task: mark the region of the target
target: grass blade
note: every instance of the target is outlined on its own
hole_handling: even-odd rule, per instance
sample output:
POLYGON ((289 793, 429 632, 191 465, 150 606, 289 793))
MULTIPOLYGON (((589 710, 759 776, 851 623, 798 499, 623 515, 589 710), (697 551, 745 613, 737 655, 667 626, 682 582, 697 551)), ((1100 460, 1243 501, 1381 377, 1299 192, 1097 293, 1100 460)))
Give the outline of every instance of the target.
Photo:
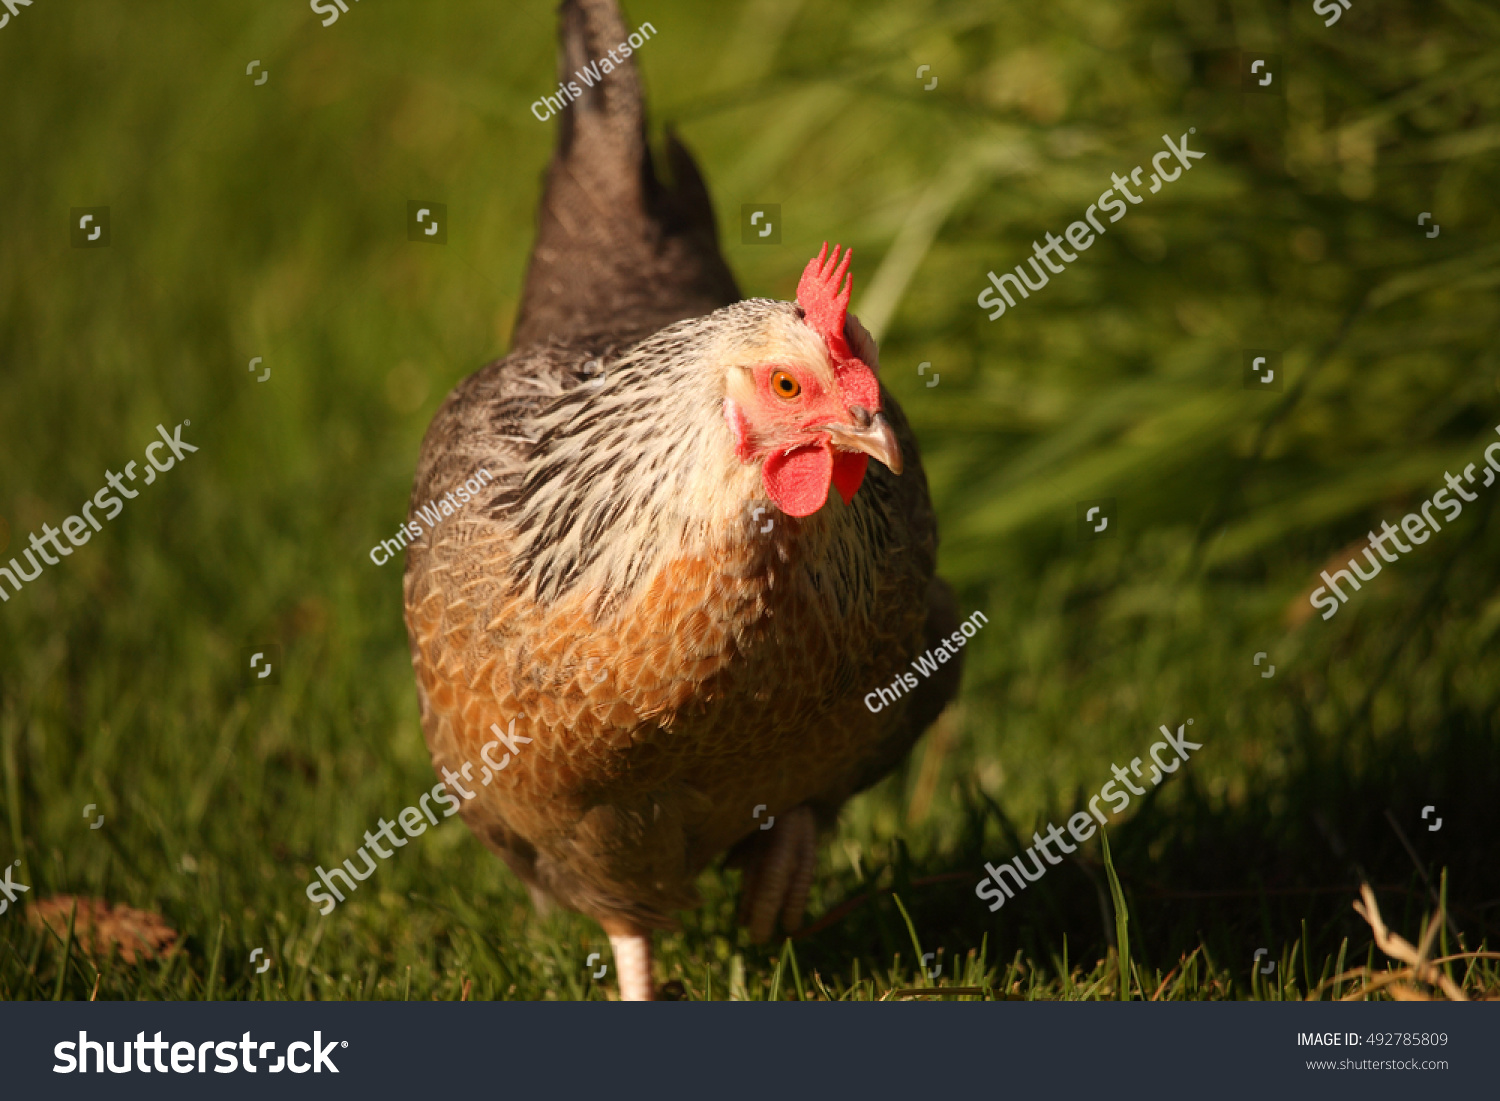
POLYGON ((218 976, 225 925, 225 920, 221 915, 204 990, 204 1001, 213 1000, 213 992, 218 976))
POLYGON ((915 952, 920 981, 919 985, 930 985, 925 964, 925 958, 911 918, 899 896, 893 892, 893 897, 906 925, 915 952))
POLYGON ((1120 1000, 1130 1000, 1130 956, 1128 934, 1128 912, 1120 883, 1113 865, 1106 830, 1101 827, 1100 834, 1104 861, 1113 901, 1118 949, 1118 966, 1120 978, 1120 1000))
POLYGON ((783 956, 790 963, 794 984, 797 991, 799 1000, 806 1001, 805 989, 791 939, 789 936, 784 943, 783 956))
POLYGON ((52 998, 53 1002, 61 1000, 65 984, 67 971, 74 941, 77 906, 76 898, 71 905, 67 934, 59 964, 57 979, 52 998))
POLYGON ((780 1000, 781 987, 786 956, 784 952, 778 959, 771 980, 769 996, 767 1000, 774 1002, 780 1000))

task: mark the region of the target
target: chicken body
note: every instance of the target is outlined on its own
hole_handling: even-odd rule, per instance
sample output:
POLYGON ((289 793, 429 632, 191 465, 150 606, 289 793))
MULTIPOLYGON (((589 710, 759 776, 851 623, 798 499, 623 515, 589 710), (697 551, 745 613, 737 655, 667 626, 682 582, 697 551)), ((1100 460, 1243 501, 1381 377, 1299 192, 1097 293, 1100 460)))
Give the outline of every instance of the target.
MULTIPOLYGON (((812 385, 838 386, 825 342, 795 303, 732 299, 733 284, 701 222, 707 199, 694 170, 674 195, 656 190, 647 153, 619 136, 639 126, 639 88, 623 77, 567 118, 549 186, 515 351, 460 383, 436 415, 421 448, 412 511, 465 483, 485 482, 472 501, 409 547, 404 599, 423 726, 435 766, 461 798, 463 819, 534 893, 601 921, 615 945, 624 997, 650 997, 649 930, 675 926, 675 912, 698 904, 694 878, 732 846, 747 867, 747 915, 754 937, 768 936, 776 915, 795 928, 811 881, 815 828, 831 825, 842 803, 895 767, 956 689, 958 662, 943 667, 896 704, 873 712, 864 700, 957 623, 946 588, 934 575, 936 529, 913 436, 895 401, 882 389, 878 413, 899 445, 895 473, 875 461, 847 503, 837 491, 806 517, 781 511, 727 414, 760 364, 787 363, 812 385), (555 302, 546 287, 574 249, 602 247, 561 204, 581 188, 595 210, 613 187, 637 188, 638 228, 555 302), (622 151, 637 158, 634 177, 589 177, 622 151), (651 297, 642 267, 667 265, 679 260, 651 297), (595 295, 599 310, 579 313, 577 294, 595 295)), ((563 64, 624 30, 612 0, 568 0, 563 7, 563 64)), ((874 345, 851 318, 848 340, 873 368, 874 345)), ((692 161, 673 147, 679 182, 692 161)))

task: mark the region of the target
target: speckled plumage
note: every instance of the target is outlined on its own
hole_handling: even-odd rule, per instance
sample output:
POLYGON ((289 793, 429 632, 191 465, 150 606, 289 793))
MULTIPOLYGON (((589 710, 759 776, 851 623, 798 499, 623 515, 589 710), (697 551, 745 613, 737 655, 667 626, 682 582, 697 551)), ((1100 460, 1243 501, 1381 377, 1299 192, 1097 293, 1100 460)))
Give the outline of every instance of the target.
MULTIPOLYGON (((739 461, 721 408, 737 373, 771 355, 832 370, 820 339, 793 304, 759 299, 731 303, 732 283, 702 225, 707 199, 689 184, 663 199, 644 150, 619 136, 639 132, 639 106, 607 84, 600 98, 575 104, 554 162, 515 350, 460 383, 436 415, 424 441, 412 497, 413 510, 487 468, 494 479, 470 504, 408 548, 406 612, 424 731, 438 770, 475 765, 463 819, 537 893, 614 926, 670 928, 676 911, 696 905, 695 877, 726 849, 762 844, 756 805, 775 816, 805 805, 827 826, 845 800, 892 769, 956 689, 958 662, 950 663, 897 705, 872 715, 863 701, 956 621, 945 586, 934 578, 936 530, 913 434, 889 392, 880 396, 907 463, 899 477, 875 462, 849 506, 832 492, 825 507, 802 520, 784 515, 767 496, 756 464, 739 461), (550 310, 539 280, 570 254, 584 264, 613 231, 628 235, 621 248, 679 257, 708 275, 687 287, 674 277, 656 285, 643 333, 640 275, 627 294, 608 289, 621 276, 595 270, 576 284, 599 293, 598 311, 550 310), (557 196, 585 177, 577 158, 617 156, 636 157, 632 201, 636 224, 619 231, 589 223, 597 204, 569 216, 557 196), (486 787, 477 783, 481 748, 511 724, 520 749, 486 787)), ((624 30, 611 0, 569 0, 563 6, 564 60, 624 30)))

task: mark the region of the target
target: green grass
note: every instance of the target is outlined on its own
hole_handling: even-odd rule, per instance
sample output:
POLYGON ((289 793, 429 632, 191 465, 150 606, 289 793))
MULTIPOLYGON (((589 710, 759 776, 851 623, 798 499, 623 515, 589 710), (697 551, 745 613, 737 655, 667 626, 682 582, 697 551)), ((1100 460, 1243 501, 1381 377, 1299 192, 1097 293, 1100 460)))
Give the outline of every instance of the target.
MULTIPOLYGON (((882 373, 917 425, 943 528, 942 571, 990 621, 969 649, 963 699, 899 772, 851 804, 823 853, 809 919, 835 918, 788 946, 751 947, 733 921, 738 873, 710 870, 680 932, 658 938, 659 977, 691 997, 872 999, 925 985, 920 954, 945 964, 936 984, 1025 999, 1345 997, 1386 965, 1351 903, 1367 878, 1392 928, 1414 942, 1446 892, 1440 954, 1484 949, 1500 938, 1500 737, 1500 532, 1494 488, 1323 623, 1305 603, 1318 572, 1381 520, 1396 521, 1500 436, 1500 215, 1500 14, 1472 0, 1358 5, 1327 30, 1305 4, 1066 0, 1047 5, 746 0, 727 15, 687 0, 637 0, 628 14, 660 32, 639 54, 656 120, 676 123, 711 182, 728 258, 746 293, 785 297, 825 237, 856 247, 856 308, 882 335, 882 373), (992 916, 972 894, 985 865, 1020 853, 1032 831, 1064 820, 1167 724, 1192 718, 1204 749, 1100 838, 992 916), (1208 157, 1119 222, 1045 288, 993 323, 974 305, 988 270, 1014 267, 1045 230, 1060 234, 1108 184, 1192 126, 1208 157), (1245 96, 1223 51, 1279 52, 1285 96, 1245 96), (742 202, 783 204, 783 246, 741 246, 738 213, 742 202), (1284 393, 1241 389, 1244 347, 1284 350, 1284 393), (1118 538, 1079 543, 1075 502, 1117 497, 1118 538), (923 63, 940 79, 930 93, 912 75, 923 63)), ((28 7, 0 33, 0 439, 0 546, 62 521, 167 424, 199 447, 75 553, 0 607, 0 855, 36 898, 73 893, 158 912, 180 935, 171 958, 127 967, 27 923, 21 904, 0 915, 0 998, 484 998, 603 998, 584 961, 609 945, 591 921, 533 914, 520 886, 459 824, 446 823, 402 850, 326 919, 303 896, 307 880, 432 786, 401 620, 399 571, 365 556, 403 517, 420 435, 448 389, 507 347, 552 130, 527 105, 554 84, 551 4, 465 2, 431 12, 365 3, 325 30, 304 6, 174 2, 129 9, 101 2, 28 7), (407 199, 446 201, 452 226, 442 249, 406 241, 407 199), (110 249, 68 248, 69 207, 111 206, 110 249), (266 641, 284 647, 279 686, 246 687, 241 650, 266 641), (243 70, 255 58, 271 76, 258 88, 243 70)), ((1447 964, 1471 996, 1500 990, 1493 959, 1447 964)))

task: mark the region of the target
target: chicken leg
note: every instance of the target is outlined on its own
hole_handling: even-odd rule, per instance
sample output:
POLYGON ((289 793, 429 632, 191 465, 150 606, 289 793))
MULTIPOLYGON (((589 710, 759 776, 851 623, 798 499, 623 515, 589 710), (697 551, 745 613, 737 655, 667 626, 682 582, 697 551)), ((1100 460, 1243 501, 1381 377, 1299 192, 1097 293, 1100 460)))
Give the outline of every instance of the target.
POLYGON ((817 861, 815 816, 810 808, 801 805, 781 815, 757 853, 751 857, 745 876, 739 920, 747 925, 753 942, 762 943, 770 938, 779 911, 783 929, 789 932, 800 927, 817 861))
POLYGON ((622 921, 606 921, 602 923, 610 942, 617 972, 621 1001, 655 1001, 655 988, 652 976, 652 936, 650 931, 622 921))

